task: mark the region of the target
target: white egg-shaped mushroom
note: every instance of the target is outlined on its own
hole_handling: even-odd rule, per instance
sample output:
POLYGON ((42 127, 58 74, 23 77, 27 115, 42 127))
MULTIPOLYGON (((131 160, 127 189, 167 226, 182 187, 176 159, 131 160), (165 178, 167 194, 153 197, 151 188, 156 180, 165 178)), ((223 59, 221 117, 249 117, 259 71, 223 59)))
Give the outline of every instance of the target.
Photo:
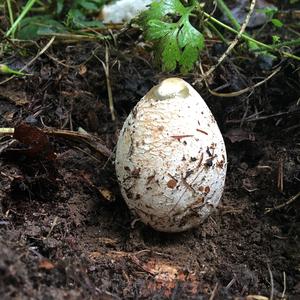
POLYGON ((148 224, 158 231, 171 232, 180 232, 199 225, 205 220, 218 205, 223 191, 226 174, 227 160, 225 145, 219 128, 210 110, 202 98, 193 87, 183 80, 178 78, 168 78, 152 88, 137 104, 127 118, 120 133, 116 151, 116 172, 122 194, 128 206, 144 223, 148 224))

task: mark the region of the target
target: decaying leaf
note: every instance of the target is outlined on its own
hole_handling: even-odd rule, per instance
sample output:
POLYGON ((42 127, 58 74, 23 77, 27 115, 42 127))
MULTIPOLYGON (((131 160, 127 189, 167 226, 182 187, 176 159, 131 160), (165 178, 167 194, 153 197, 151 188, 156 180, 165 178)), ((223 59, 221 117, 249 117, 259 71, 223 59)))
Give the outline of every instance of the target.
POLYGON ((29 101, 25 92, 23 91, 18 90, 6 89, 4 87, 0 87, 0 97, 2 97, 12 103, 18 106, 23 106, 29 103, 29 101))
POLYGON ((25 123, 22 123, 16 127, 14 133, 13 137, 28 147, 24 149, 16 149, 10 151, 16 151, 31 158, 33 158, 37 156, 45 158, 49 160, 55 159, 55 155, 51 145, 50 145, 48 137, 46 134, 36 127, 34 127, 25 123))

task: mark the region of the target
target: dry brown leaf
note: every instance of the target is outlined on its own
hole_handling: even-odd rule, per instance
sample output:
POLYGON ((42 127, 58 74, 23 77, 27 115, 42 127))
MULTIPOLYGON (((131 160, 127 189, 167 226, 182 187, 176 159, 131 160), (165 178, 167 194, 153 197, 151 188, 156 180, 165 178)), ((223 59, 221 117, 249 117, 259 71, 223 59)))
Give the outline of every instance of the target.
POLYGON ((55 266, 52 262, 46 259, 44 259, 40 261, 39 264, 39 268, 42 269, 48 270, 52 270, 55 266))
POLYGON ((29 101, 25 92, 23 91, 15 90, 14 92, 12 89, 8 90, 2 87, 0 87, 0 96, 6 99, 10 102, 18 106, 23 106, 29 103, 29 101))

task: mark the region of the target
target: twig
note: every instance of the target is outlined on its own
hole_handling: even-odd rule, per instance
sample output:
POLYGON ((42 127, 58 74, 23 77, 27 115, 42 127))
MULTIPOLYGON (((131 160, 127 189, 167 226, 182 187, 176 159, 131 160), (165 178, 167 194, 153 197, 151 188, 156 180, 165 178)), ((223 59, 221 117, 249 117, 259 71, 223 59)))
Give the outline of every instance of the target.
POLYGON ((268 269, 270 277, 270 281, 271 287, 270 296, 269 300, 273 300, 274 294, 274 281, 272 272, 270 267, 268 263, 267 267, 268 265, 268 269))
POLYGON ((283 272, 283 291, 281 297, 283 299, 284 299, 286 290, 286 274, 287 273, 283 272))
POLYGON ((94 35, 94 34, 81 34, 61 33, 44 33, 40 36, 44 37, 51 36, 55 36, 57 41, 58 39, 61 44, 61 42, 66 43, 76 42, 89 41, 96 41, 107 40, 111 38, 108 36, 104 36, 101 34, 94 35))
POLYGON ((58 217, 56 216, 54 219, 54 220, 48 233, 45 239, 48 239, 50 236, 54 228, 57 224, 58 217))
POLYGON ((218 287, 218 283, 216 283, 216 284, 209 299, 209 300, 213 300, 215 298, 217 291, 218 287))
POLYGON ((0 128, 0 136, 11 135, 13 135, 14 131, 14 128, 0 128))
POLYGON ((113 99, 111 86, 110 81, 109 61, 109 54, 108 47, 106 44, 105 53, 105 63, 100 59, 96 56, 95 57, 101 62, 105 73, 106 79, 107 88, 109 104, 110 111, 111 113, 112 121, 115 121, 115 113, 113 99))
POLYGON ((283 158, 281 158, 279 159, 278 170, 277 187, 280 193, 281 192, 282 194, 283 190, 283 158))
MULTIPOLYGON (((208 90, 211 94, 215 96, 227 98, 236 97, 241 95, 245 93, 253 91, 254 89, 264 84, 265 83, 278 73, 281 69, 281 67, 277 67, 270 75, 269 74, 266 78, 259 82, 253 85, 243 89, 235 92, 225 93, 220 93, 210 89, 206 80, 206 78, 204 78, 205 84, 208 90)), ((200 70, 203 75, 203 70, 200 62, 200 70)), ((204 74, 202 78, 205 77, 205 74, 204 74)))
POLYGON ((196 82, 200 82, 211 75, 215 70, 224 60, 229 54, 233 49, 239 41, 243 34, 249 22, 251 16, 253 12, 255 6, 256 0, 252 0, 251 4, 250 5, 249 11, 242 26, 241 27, 237 35, 233 41, 226 50, 220 58, 219 58, 217 63, 208 70, 200 80, 196 80, 196 82))
POLYGON ((300 197, 300 192, 297 193, 297 194, 292 197, 287 201, 284 203, 279 205, 272 208, 268 208, 265 210, 265 214, 269 213, 275 210, 278 210, 289 205, 300 197))
POLYGON ((230 282, 229 282, 225 288, 227 290, 229 290, 231 287, 236 281, 236 277, 234 276, 230 282))
MULTIPOLYGON (((246 118, 245 121, 250 122, 254 122, 264 120, 275 117, 277 117, 289 114, 290 113, 292 112, 279 112, 277 113, 271 114, 271 115, 255 117, 255 114, 246 118)), ((260 114, 264 112, 262 111, 260 112, 258 113, 260 114)))
MULTIPOLYGON (((67 138, 73 140, 79 140, 79 141, 84 143, 89 147, 93 149, 96 152, 106 157, 110 157, 113 155, 112 151, 107 148, 104 144, 104 143, 101 139, 86 133, 82 133, 73 131, 57 129, 48 128, 39 129, 42 131, 46 134, 50 136, 67 138)), ((0 136, 11 135, 15 134, 14 133, 14 128, 0 128, 0 136)))

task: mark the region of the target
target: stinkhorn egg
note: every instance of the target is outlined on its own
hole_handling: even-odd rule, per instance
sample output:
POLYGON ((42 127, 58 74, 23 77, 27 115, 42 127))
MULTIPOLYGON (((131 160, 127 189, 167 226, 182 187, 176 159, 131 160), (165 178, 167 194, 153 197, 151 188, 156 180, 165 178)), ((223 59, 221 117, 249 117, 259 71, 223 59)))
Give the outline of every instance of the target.
POLYGON ((227 159, 225 145, 221 133, 213 115, 202 98, 193 87, 183 80, 178 78, 168 78, 152 88, 137 104, 127 118, 120 133, 116 150, 116 172, 122 194, 129 208, 145 223, 159 231, 168 232, 179 232, 198 226, 207 218, 218 205, 223 192, 227 166, 227 159))

